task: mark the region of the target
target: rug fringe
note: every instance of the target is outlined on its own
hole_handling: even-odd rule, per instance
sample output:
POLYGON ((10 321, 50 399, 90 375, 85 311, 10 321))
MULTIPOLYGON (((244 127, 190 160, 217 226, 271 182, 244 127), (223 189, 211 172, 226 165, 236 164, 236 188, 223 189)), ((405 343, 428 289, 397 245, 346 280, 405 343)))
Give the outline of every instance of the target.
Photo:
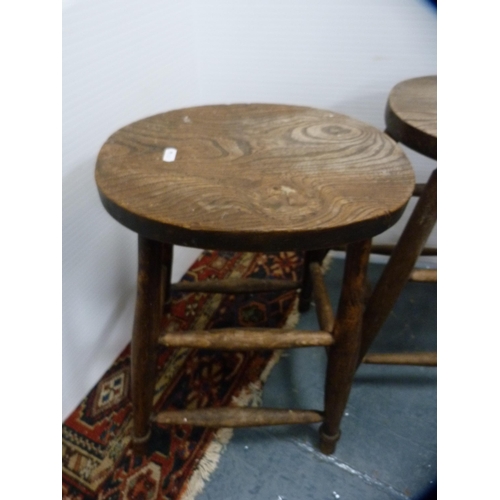
MULTIPOLYGON (((180 500, 194 500, 199 493, 201 493, 213 473, 217 468, 219 461, 234 433, 232 428, 221 428, 215 434, 203 457, 198 464, 191 477, 188 483, 185 491, 180 500)), ((284 350, 275 350, 257 382, 253 382, 243 388, 238 395, 232 397, 232 405, 239 407, 259 407, 262 403, 262 399, 263 385, 269 376, 273 368, 278 362, 284 350)), ((288 317, 284 327, 287 328, 292 328, 296 326, 300 318, 300 314, 298 310, 298 298, 297 298, 288 317)))
POLYGON ((335 256, 335 252, 334 250, 330 250, 325 257, 322 263, 322 269, 324 275, 330 268, 332 263, 335 256))
POLYGON ((199 462, 190 479, 184 494, 181 496, 182 500, 194 500, 197 495, 203 490, 210 477, 217 467, 221 456, 225 448, 233 435, 233 428, 220 428, 215 434, 213 439, 207 448, 202 459, 199 462))

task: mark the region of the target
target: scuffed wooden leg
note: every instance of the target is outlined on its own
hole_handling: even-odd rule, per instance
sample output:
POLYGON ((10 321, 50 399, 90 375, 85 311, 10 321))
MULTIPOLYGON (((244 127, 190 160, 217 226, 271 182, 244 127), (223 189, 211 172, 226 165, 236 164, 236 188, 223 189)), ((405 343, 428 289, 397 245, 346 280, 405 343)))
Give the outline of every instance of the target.
POLYGON ((304 268, 302 282, 302 286, 299 298, 299 312, 307 312, 310 308, 313 290, 313 288, 310 271, 310 266, 311 262, 317 262, 321 264, 329 250, 319 250, 317 251, 309 251, 305 252, 304 263, 304 268))
POLYGON ((133 428, 132 441, 134 452, 140 454, 145 452, 147 443, 150 436, 150 417, 152 409, 156 370, 156 350, 159 333, 162 308, 162 301, 164 297, 162 290, 162 276, 163 244, 139 236, 137 293, 131 352, 132 403, 133 407, 133 428))
POLYGON ((173 246, 169 244, 162 244, 162 273, 161 277, 162 289, 161 302, 163 310, 163 314, 167 315, 170 311, 171 301, 170 302, 171 286, 171 278, 173 258, 173 246))
POLYGON ((347 250, 341 294, 333 334, 335 343, 329 348, 325 390, 325 413, 324 422, 320 429, 320 450, 325 454, 333 453, 340 435, 340 423, 345 409, 357 366, 361 337, 361 325, 364 308, 366 291, 366 273, 370 254, 371 240, 364 240, 359 242, 348 245, 347 250))
POLYGON ((437 169, 431 175, 398 242, 395 247, 388 262, 369 299, 363 321, 362 342, 358 363, 362 361, 374 339, 389 315, 402 290, 407 282, 431 232, 435 224, 437 216, 437 169))

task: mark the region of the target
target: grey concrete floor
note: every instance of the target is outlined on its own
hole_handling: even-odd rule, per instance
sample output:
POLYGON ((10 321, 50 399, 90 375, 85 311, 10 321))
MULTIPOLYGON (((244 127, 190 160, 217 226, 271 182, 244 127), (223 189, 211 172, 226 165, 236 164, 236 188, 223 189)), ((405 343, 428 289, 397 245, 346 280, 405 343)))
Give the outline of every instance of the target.
MULTIPOLYGON (((373 500, 422 499, 436 484, 436 368, 362 365, 357 373, 342 424, 342 437, 333 456, 323 456, 317 449, 318 440, 317 425, 308 425, 237 429, 221 457, 219 464, 197 500, 251 499, 288 500, 313 500, 373 500)), ((373 352, 436 350, 436 285, 409 282, 372 348, 373 352)), ((272 371, 264 389, 263 407, 306 408, 322 409, 326 353, 323 347, 287 350, 272 371)), ((344 260, 335 258, 325 276, 333 304, 337 304, 344 260)), ((298 327, 304 329, 317 329, 315 310, 311 308, 309 312, 302 315, 298 327)), ((369 274, 373 284, 380 274, 382 264, 370 264, 369 274)))

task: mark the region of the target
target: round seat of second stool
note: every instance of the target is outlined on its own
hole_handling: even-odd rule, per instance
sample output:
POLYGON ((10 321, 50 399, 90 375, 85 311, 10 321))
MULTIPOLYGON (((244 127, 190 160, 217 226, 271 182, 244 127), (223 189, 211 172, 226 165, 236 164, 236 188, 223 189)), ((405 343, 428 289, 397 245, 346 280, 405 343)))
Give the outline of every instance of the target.
POLYGON ((397 141, 426 156, 433 159, 437 159, 437 76, 426 76, 403 81, 399 83, 391 90, 388 100, 385 113, 386 127, 386 132, 397 141))
POLYGON ((96 171, 96 179, 102 201, 109 213, 125 226, 147 238, 168 243, 201 248, 249 251, 303 250, 327 248, 336 243, 346 243, 372 237, 393 225, 400 217, 412 192, 414 176, 410 163, 394 141, 375 128, 351 118, 328 111, 293 106, 257 104, 206 106, 173 111, 141 120, 123 128, 110 137, 100 151, 96 171), (175 150, 171 161, 164 161, 164 151, 168 148, 175 150))

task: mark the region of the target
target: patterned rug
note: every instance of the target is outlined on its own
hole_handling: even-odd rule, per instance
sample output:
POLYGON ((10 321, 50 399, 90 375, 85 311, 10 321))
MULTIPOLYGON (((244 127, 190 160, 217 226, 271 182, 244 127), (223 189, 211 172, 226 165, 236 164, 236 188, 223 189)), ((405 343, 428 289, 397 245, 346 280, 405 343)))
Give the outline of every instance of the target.
MULTIPOLYGON (((222 450, 232 435, 230 428, 217 430, 186 426, 164 427, 154 425, 147 456, 135 458, 131 451, 130 350, 128 346, 79 406, 63 424, 63 500, 113 500, 194 499, 216 467, 222 450)), ((262 386, 272 367, 279 358, 279 353, 270 351, 246 352, 222 352, 194 349, 171 349, 158 346, 158 371, 153 411, 182 408, 259 405, 262 386)), ((293 326, 297 320, 296 305, 297 291, 269 293, 228 295, 195 293, 173 294, 171 314, 163 319, 163 330, 170 331, 237 326, 247 327, 264 326, 274 327, 293 326)), ((193 264, 183 279, 191 281, 243 277, 289 279, 301 279, 303 256, 292 252, 268 254, 207 251, 193 264)))

